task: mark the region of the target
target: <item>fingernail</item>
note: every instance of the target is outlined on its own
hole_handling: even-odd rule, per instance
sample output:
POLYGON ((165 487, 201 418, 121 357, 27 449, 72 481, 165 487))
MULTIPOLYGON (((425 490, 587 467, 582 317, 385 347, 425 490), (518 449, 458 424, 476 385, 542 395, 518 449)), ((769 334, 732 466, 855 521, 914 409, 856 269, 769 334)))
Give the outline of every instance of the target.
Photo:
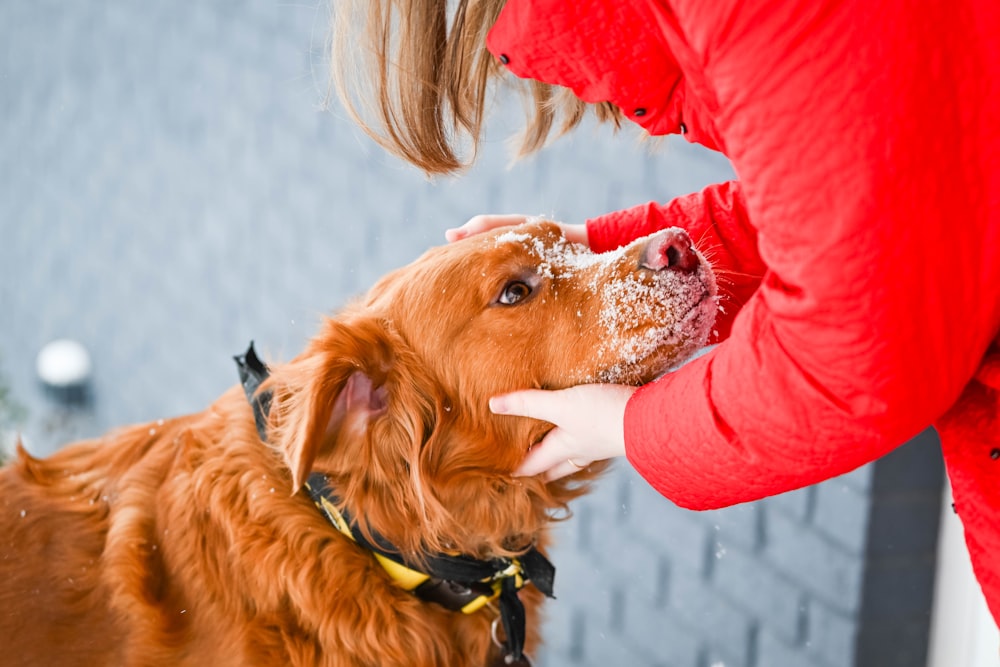
POLYGON ((506 414, 507 410, 506 402, 503 397, 492 397, 489 401, 490 410, 495 414, 506 414))
POLYGON ((456 228, 454 229, 449 229, 445 231, 446 240, 453 242, 459 240, 463 238, 464 234, 461 229, 456 228))
POLYGON ((528 465, 526 465, 527 461, 520 463, 520 465, 513 471, 513 477, 530 476, 534 474, 528 465))

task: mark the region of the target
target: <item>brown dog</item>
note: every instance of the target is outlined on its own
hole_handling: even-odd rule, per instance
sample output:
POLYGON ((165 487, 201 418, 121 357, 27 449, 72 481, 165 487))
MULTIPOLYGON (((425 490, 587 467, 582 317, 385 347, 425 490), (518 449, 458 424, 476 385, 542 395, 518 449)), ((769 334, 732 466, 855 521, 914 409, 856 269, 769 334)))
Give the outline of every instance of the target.
POLYGON ((511 477, 530 445, 544 436, 551 424, 489 413, 488 397, 523 387, 559 388, 584 382, 646 383, 692 353, 706 341, 716 308, 714 278, 683 232, 670 229, 603 256, 567 243, 552 223, 539 222, 486 234, 435 249, 380 281, 365 298, 330 319, 300 357, 246 383, 264 382, 254 402, 237 385, 203 413, 123 429, 98 439, 75 444, 42 461, 22 452, 0 474, 0 665, 310 665, 464 665, 479 667, 519 655, 518 605, 526 606, 528 651, 538 644, 539 606, 551 580, 541 556, 550 522, 599 470, 600 464, 556 482, 511 477), (494 567, 479 585, 452 575, 449 560, 494 567), (302 489, 329 486, 324 513, 302 489), (393 558, 409 565, 393 576, 393 558), (411 593, 411 576, 427 580, 411 593))

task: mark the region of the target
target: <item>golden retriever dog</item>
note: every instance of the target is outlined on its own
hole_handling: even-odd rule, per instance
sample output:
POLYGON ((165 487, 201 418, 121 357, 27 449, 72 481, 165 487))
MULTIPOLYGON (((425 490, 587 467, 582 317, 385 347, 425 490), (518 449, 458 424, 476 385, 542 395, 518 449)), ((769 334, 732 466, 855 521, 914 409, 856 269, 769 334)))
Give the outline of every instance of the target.
POLYGON ((489 397, 521 388, 560 388, 587 382, 647 383, 693 353, 708 337, 717 306, 713 273, 682 230, 665 230, 614 252, 599 255, 566 241, 554 223, 534 221, 430 250, 415 262, 384 277, 363 297, 326 321, 300 357, 268 369, 251 353, 239 358, 245 379, 201 413, 123 428, 96 439, 69 445, 45 460, 20 451, 0 474, 0 665, 73 666, 472 666, 525 663, 539 644, 540 604, 551 591, 552 569, 544 556, 550 524, 601 470, 600 463, 558 481, 512 476, 528 449, 552 428, 551 424, 489 412, 489 397))

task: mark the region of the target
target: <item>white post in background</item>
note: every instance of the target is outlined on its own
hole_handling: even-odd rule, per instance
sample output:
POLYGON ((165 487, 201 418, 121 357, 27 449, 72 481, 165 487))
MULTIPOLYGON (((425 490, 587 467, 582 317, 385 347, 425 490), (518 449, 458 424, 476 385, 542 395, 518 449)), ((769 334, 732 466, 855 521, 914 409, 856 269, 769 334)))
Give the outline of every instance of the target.
POLYGON ((930 643, 928 667, 1000 667, 1000 633, 988 609, 980 588, 973 574, 970 560, 965 544, 962 523, 952 509, 951 486, 946 482, 943 498, 941 525, 938 547, 938 560, 930 643))

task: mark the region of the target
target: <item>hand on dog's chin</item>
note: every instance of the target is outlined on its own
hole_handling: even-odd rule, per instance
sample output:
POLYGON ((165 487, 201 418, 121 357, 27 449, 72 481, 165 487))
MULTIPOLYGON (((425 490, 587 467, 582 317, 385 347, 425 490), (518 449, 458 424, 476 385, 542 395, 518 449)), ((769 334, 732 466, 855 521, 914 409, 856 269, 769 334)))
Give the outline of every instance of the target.
POLYGON ((526 390, 495 397, 490 402, 490 408, 495 414, 518 415, 546 421, 556 425, 537 446, 533 447, 514 474, 518 476, 544 475, 547 481, 556 480, 579 471, 594 462, 625 455, 624 420, 625 406, 637 387, 613 384, 586 384, 555 391, 537 390, 526 390))

